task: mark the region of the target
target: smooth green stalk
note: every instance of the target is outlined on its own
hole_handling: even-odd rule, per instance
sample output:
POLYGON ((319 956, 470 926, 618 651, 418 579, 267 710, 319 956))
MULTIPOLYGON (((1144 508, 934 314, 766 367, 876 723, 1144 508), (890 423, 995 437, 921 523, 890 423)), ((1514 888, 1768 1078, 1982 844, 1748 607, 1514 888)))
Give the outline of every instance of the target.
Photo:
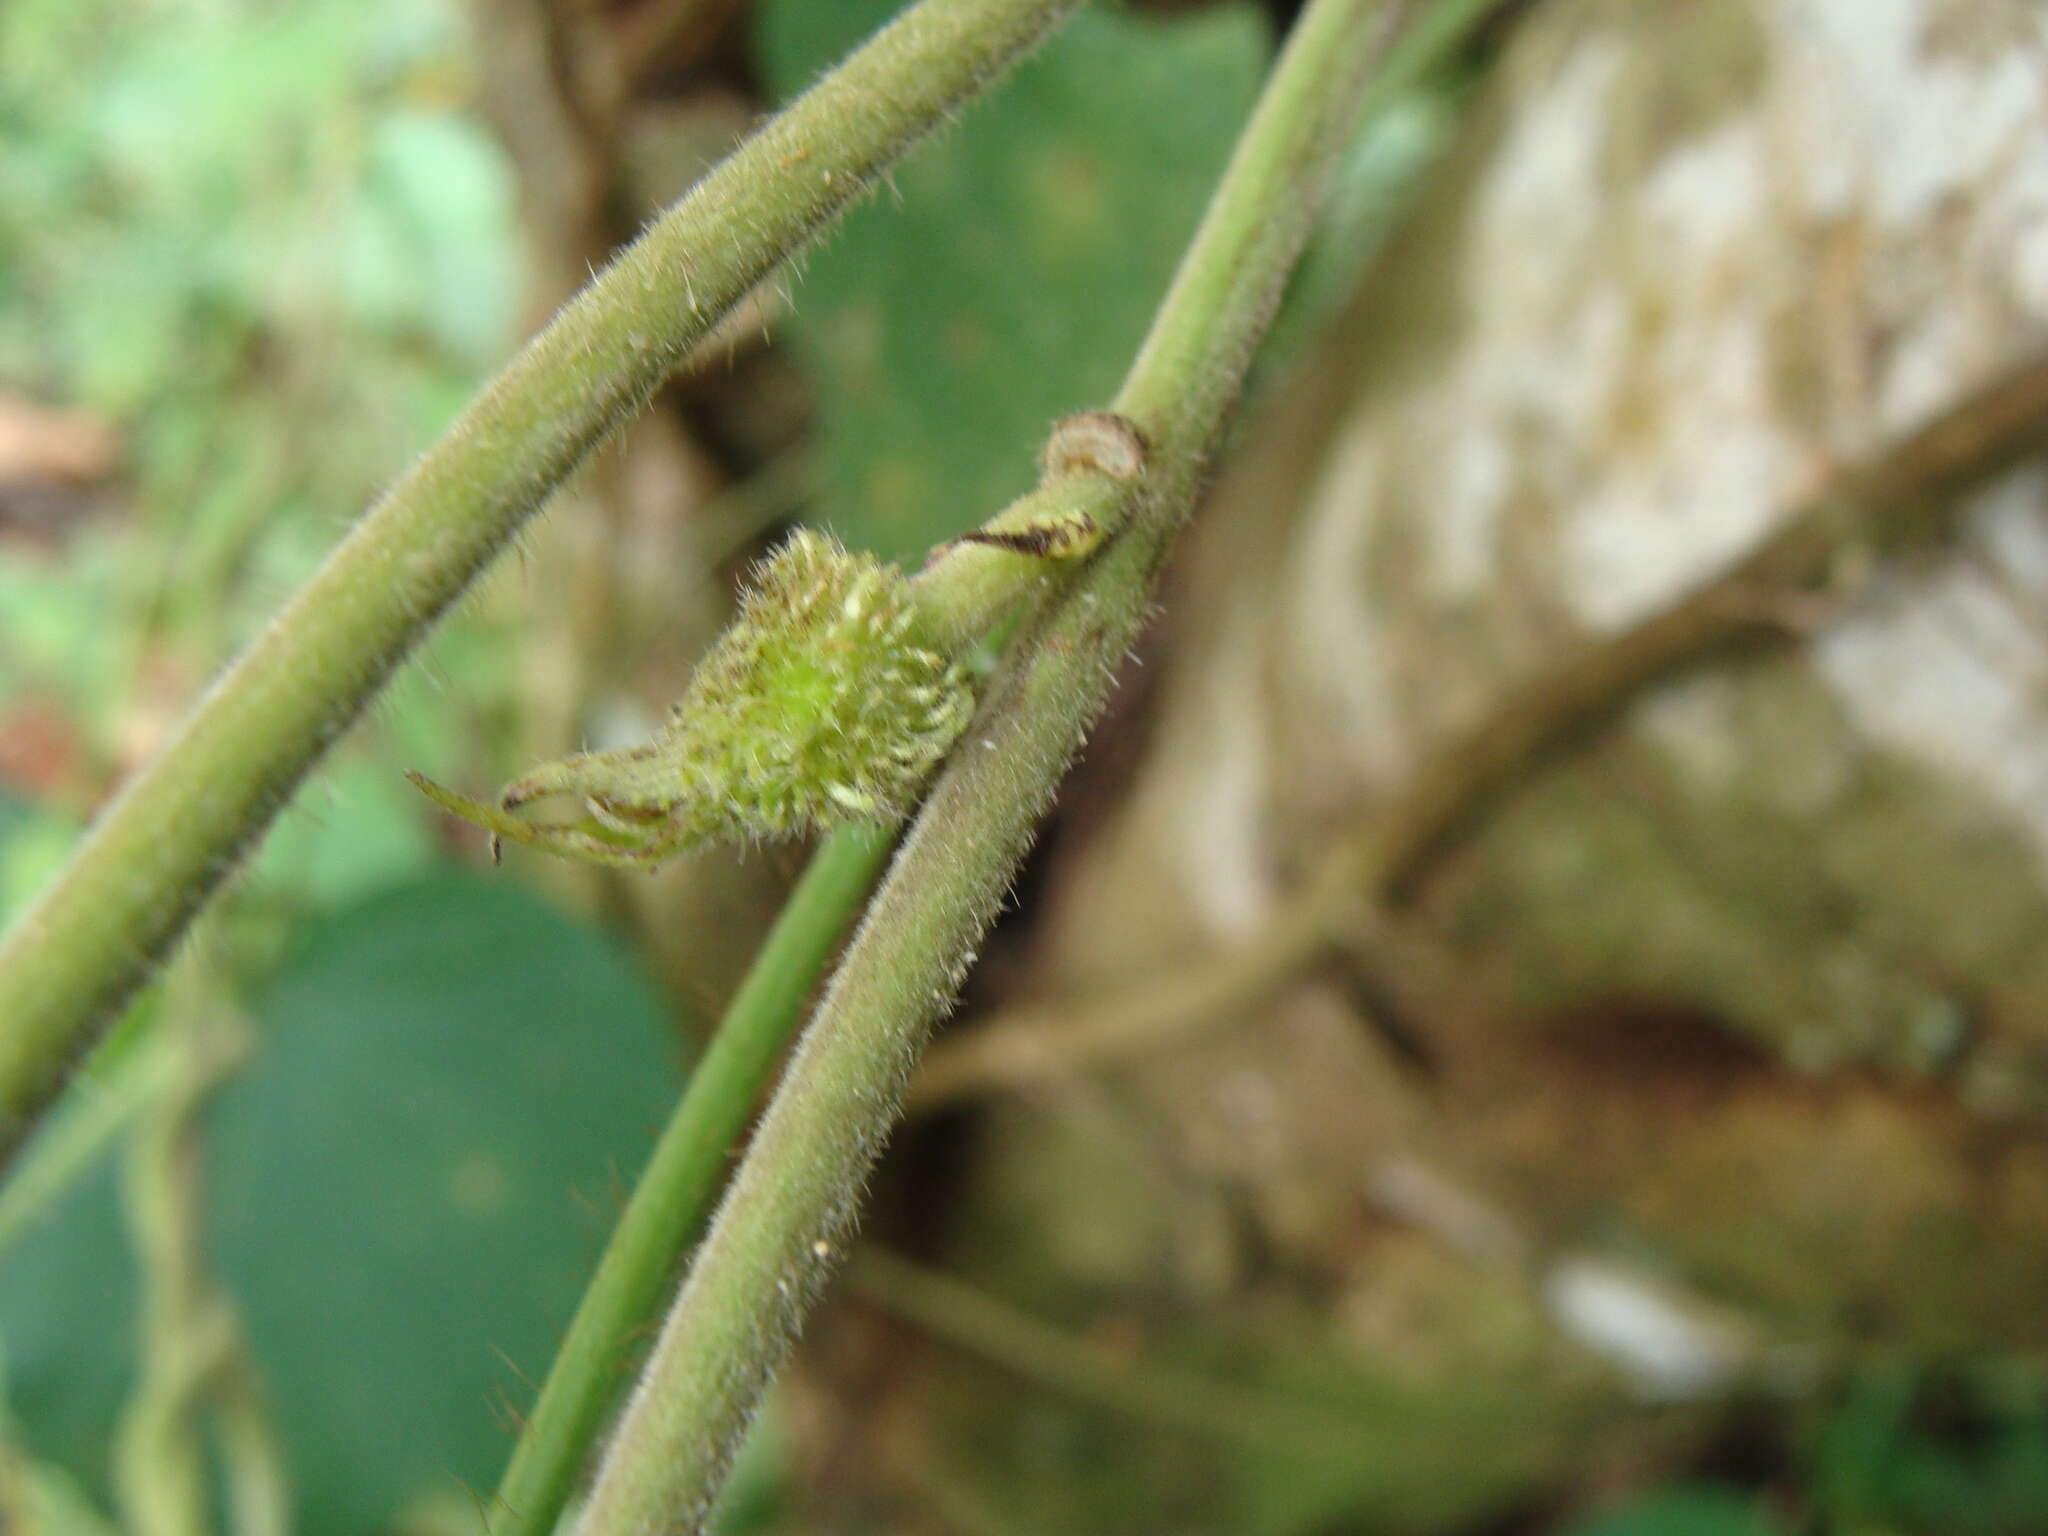
MULTIPOLYGON (((1139 630, 1169 538, 1191 506, 1243 375, 1313 219, 1342 129, 1351 124, 1370 60, 1372 0, 1312 0, 1294 32, 1115 407, 1139 427, 1148 449, 1142 474, 1115 503, 1123 529, 1022 632, 990 687, 980 715, 946 763, 790 1065, 694 1263, 606 1456, 579 1529, 585 1536, 640 1536, 704 1529, 740 1439, 811 1304, 838 1263, 864 1182, 899 1111, 910 1069, 934 1020, 949 1007, 1063 773, 1103 703, 1113 670, 1139 630)), ((1076 501, 1096 497, 1113 474, 1073 474, 1076 501)))
POLYGON ((314 762, 347 728, 443 612, 598 442, 637 411, 688 351, 746 292, 838 215, 923 134, 991 82, 1078 0, 922 0, 742 146, 628 249, 521 352, 433 448, 372 509, 130 785, 0 947, 0 1157, 12 1151, 98 1029, 125 1003, 268 825, 314 762))
POLYGON ((644 1169, 547 1375, 494 1498, 490 1528, 495 1536, 548 1536, 616 1393, 631 1343, 654 1315, 685 1244, 699 1228, 728 1167, 729 1156, 801 1013, 802 1006, 887 858, 889 832, 869 823, 840 828, 820 845, 763 943, 644 1169))
POLYGON ((206 1276, 198 1241, 201 1222, 199 1117, 206 1098, 225 1070, 197 957, 189 950, 173 982, 161 1030, 170 1059, 164 1082, 132 1144, 125 1178, 127 1214, 141 1278, 138 1380, 123 1413, 115 1447, 116 1486, 125 1523, 142 1536, 206 1536, 213 1524, 205 1445, 207 1413, 227 1343, 227 1320, 206 1276))

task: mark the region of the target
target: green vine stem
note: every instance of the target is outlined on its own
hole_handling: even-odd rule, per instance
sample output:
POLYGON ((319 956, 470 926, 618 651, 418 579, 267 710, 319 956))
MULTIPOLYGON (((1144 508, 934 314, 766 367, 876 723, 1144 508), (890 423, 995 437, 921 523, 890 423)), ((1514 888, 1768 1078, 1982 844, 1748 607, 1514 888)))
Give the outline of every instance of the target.
MULTIPOLYGON (((632 1536, 703 1529, 746 1427, 815 1297, 837 1265, 868 1172, 899 1112, 906 1079, 933 1021, 951 1002, 1057 784, 1104 700, 1113 670, 1139 630, 1170 538, 1193 504, 1249 362, 1312 223, 1337 145, 1352 122, 1371 60, 1373 0, 1313 0, 1301 17, 1114 408, 1146 444, 1142 471, 1134 479, 1084 467, 1047 487, 1111 538, 1024 627, 989 689, 980 714, 941 772, 792 1061, 702 1245, 604 1459, 579 1529, 586 1536, 632 1536)), ((938 559, 986 557, 986 545, 954 545, 938 559)))
POLYGON ((886 859, 892 838, 883 828, 865 823, 842 827, 821 844, 767 936, 658 1142, 616 1226, 517 1442, 492 1505, 493 1536, 548 1536, 619 1386, 631 1342, 654 1315, 684 1245, 699 1226, 728 1167, 728 1157, 814 985, 886 859))
POLYGON ((921 0, 745 143, 645 233, 539 334, 357 526, 235 665, 209 691, 163 751, 125 790, 0 947, 0 1153, 9 1156, 98 1030, 133 995, 330 744, 345 731, 434 622, 597 443, 634 414, 695 343, 758 282, 846 208, 919 138, 998 76, 1078 0, 921 0))

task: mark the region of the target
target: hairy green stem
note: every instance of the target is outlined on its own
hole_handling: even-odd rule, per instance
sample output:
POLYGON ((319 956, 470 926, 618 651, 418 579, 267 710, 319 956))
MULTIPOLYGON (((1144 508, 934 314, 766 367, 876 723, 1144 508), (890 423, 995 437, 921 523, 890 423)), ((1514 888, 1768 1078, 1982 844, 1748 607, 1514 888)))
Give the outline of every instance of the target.
POLYGON ((1248 363, 1310 228, 1342 129, 1351 124, 1369 63, 1373 0, 1314 0, 1301 17, 1114 409, 1141 430, 1148 456, 1135 485, 1087 470, 1064 477, 1078 501, 1104 506, 1104 482, 1118 483, 1121 532, 1020 632, 973 725, 948 760, 796 1053, 694 1263, 606 1456, 580 1527, 585 1536, 638 1536, 703 1529, 743 1433, 810 1305, 837 1264, 866 1176, 899 1112, 906 1079, 933 1021, 949 1007, 1045 809, 1145 616, 1160 559, 1196 496, 1248 363))
POLYGON ((992 81, 1078 0, 922 0, 713 170, 540 333, 358 525, 104 815, 72 859, 0 946, 0 1156, 11 1152, 92 1037, 144 981, 324 751, 346 729, 434 622, 597 443, 634 413, 691 348, 749 289, 847 207, 924 133, 992 81))
POLYGON ((856 824, 835 832, 819 847, 763 943, 644 1169, 546 1377, 498 1488, 489 1525, 495 1536, 548 1536, 616 1392, 631 1343, 654 1315, 684 1245, 698 1229, 728 1166, 728 1158, 814 985, 887 858, 891 835, 874 824, 856 824))

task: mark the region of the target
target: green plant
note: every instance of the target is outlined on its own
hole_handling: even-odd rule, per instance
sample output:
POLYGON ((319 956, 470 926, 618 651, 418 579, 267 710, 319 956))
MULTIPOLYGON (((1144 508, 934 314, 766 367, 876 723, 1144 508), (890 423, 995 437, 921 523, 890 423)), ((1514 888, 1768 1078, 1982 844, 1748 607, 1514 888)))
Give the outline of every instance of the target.
MULTIPOLYGON (((1319 194, 1342 136, 1354 123, 1372 55, 1364 0, 1318 0, 1304 13, 1113 407, 1145 443, 1142 469, 1094 449, 1072 471, 1060 473, 982 529, 983 541, 956 542, 936 562, 961 561, 969 569, 1005 553, 997 536, 1059 525, 1091 529, 1103 546, 1050 593, 1007 651, 964 749, 949 757, 779 1085, 773 1103, 693 1264, 595 1482, 583 1528, 592 1535, 663 1528, 701 1529, 762 1392, 842 1253, 860 1190, 900 1105, 911 1065, 937 1013, 949 1005, 1040 814, 1099 708, 1112 672, 1142 622, 1156 569, 1189 511, 1261 335, 1320 206, 1319 194)), ((1066 454, 1055 448, 1048 468, 1066 471, 1066 454)))
MULTIPOLYGON (((573 757, 515 779, 494 808, 422 782, 434 799, 501 836, 607 863, 642 864, 715 837, 781 835, 838 826, 727 1020, 736 1064, 697 1076, 599 1282, 590 1327, 561 1354, 571 1397, 538 1455, 534 1499, 504 1495, 516 1518, 545 1526, 604 1401, 602 1378, 705 1201, 713 1168, 844 919, 887 851, 878 828, 923 806, 749 1152, 600 1475, 584 1527, 594 1532, 706 1519, 740 1433, 808 1301, 839 1255, 860 1182, 892 1119, 918 1042, 948 998, 1148 606, 1154 574, 1198 490, 1357 112, 1373 51, 1369 0, 1314 0, 1111 411, 1070 416, 1048 440, 1038 488, 937 552, 914 578, 804 535, 767 567, 737 626, 703 664, 676 720, 647 747, 573 757), (581 820, 552 824, 512 813, 554 794, 582 802, 581 820), (1000 663, 982 680, 968 666, 977 645, 1008 633, 1000 663)), ((0 952, 0 1004, 15 1027, 0 1050, 0 1111, 15 1142, 90 1032, 130 993, 307 767, 537 502, 776 260, 848 202, 912 137, 1033 40, 1066 6, 1017 0, 927 0, 733 158, 559 319, 362 525, 113 812, 0 952)), ((1434 6, 1397 63, 1449 48, 1485 7, 1434 6)))

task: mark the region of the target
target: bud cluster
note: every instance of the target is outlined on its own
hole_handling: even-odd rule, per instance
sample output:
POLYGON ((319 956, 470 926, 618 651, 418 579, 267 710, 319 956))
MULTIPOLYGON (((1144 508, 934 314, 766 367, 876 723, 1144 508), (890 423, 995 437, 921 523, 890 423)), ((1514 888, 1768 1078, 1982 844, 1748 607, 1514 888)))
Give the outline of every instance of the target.
POLYGON ((699 667, 674 717, 649 750, 679 768, 711 836, 786 836, 853 817, 895 820, 908 813, 922 784, 964 730, 974 699, 963 670, 924 636, 908 577, 870 555, 850 553, 830 537, 805 529, 762 566, 737 618, 699 667))

